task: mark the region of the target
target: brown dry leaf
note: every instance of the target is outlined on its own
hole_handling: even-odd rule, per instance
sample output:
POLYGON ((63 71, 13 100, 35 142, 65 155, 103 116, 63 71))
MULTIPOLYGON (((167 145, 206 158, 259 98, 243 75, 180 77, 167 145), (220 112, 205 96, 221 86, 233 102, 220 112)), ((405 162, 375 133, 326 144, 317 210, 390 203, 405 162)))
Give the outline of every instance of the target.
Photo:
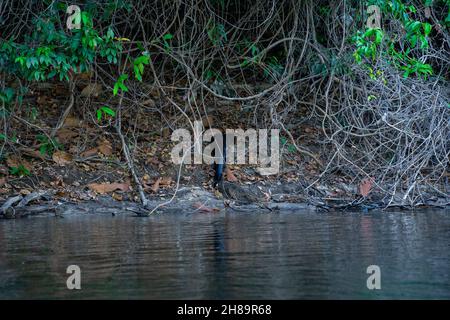
POLYGON ((93 72, 92 71, 88 71, 88 72, 81 73, 76 75, 76 78, 82 80, 88 80, 93 76, 93 72))
POLYGON ((162 181, 162 178, 158 178, 150 189, 151 189, 152 192, 157 193, 158 189, 159 190, 161 179, 162 181))
POLYGON ((123 201, 123 195, 119 194, 118 194, 114 192, 112 195, 112 198, 117 201, 123 201))
POLYGON ((63 128, 76 127, 81 127, 82 125, 82 121, 76 117, 72 116, 70 116, 66 118, 63 125, 63 128))
POLYGON ((145 106, 151 107, 155 107, 156 104, 155 103, 153 99, 148 99, 146 100, 141 103, 145 106))
POLYGON ((214 123, 214 119, 210 114, 209 116, 203 117, 202 120, 203 126, 206 128, 212 128, 214 123))
POLYGON ((18 192, 22 195, 25 196, 25 195, 29 195, 31 192, 30 190, 26 189, 22 189, 18 192))
POLYGON ((172 182, 172 178, 170 177, 164 177, 160 178, 160 185, 163 186, 169 186, 172 182))
POLYGON ((4 185, 5 183, 6 185, 6 181, 7 181, 5 177, 1 178, 0 179, 0 187, 4 185))
POLYGON ((234 174, 232 172, 230 168, 226 167, 225 170, 226 178, 228 182, 237 182, 238 180, 234 174))
POLYGON ((67 128, 63 128, 59 130, 58 129, 57 135, 58 141, 62 143, 69 142, 79 135, 78 134, 77 132, 67 128))
POLYGON ((197 202, 193 204, 194 208, 195 208, 202 212, 211 213, 218 212, 221 210, 217 208, 213 208, 207 207, 201 203, 197 202))
POLYGON ((58 190, 55 194, 55 196, 60 198, 65 197, 67 197, 68 193, 64 190, 58 190))
POLYGON ((65 186, 65 184, 63 180, 59 177, 57 177, 55 181, 50 182, 50 185, 54 187, 61 187, 65 186))
POLYGON ((102 194, 104 194, 112 192, 118 190, 120 190, 124 192, 129 191, 130 187, 130 183, 128 180, 127 182, 121 183, 103 183, 97 184, 99 183, 93 183, 88 185, 89 188, 97 193, 102 194))
POLYGON ((152 87, 152 88, 149 93, 151 96, 157 99, 161 98, 160 97, 160 92, 158 88, 156 87, 152 87))
POLYGON ((98 97, 102 92, 102 84, 92 83, 90 84, 89 84, 82 90, 80 95, 83 97, 92 97, 90 96, 98 97))
POLYGON ((98 146, 98 151, 101 153, 106 156, 111 156, 113 151, 112 148, 111 142, 110 142, 107 140, 103 140, 98 146))
POLYGON ((367 197, 369 194, 373 186, 374 180, 373 178, 367 178, 362 181, 359 187, 360 194, 364 197, 367 197))
POLYGON ((71 163, 73 160, 73 156, 70 154, 66 152, 62 151, 56 151, 55 153, 54 151, 52 158, 54 162, 60 166, 64 166, 71 163))
POLYGON ((31 171, 32 169, 32 165, 27 161, 16 156, 10 156, 12 157, 8 157, 6 161, 9 168, 10 167, 19 167, 20 165, 24 166, 27 170, 31 171))
POLYGON ((81 153, 81 157, 85 158, 88 157, 95 155, 98 153, 99 149, 100 148, 97 147, 90 149, 81 153))

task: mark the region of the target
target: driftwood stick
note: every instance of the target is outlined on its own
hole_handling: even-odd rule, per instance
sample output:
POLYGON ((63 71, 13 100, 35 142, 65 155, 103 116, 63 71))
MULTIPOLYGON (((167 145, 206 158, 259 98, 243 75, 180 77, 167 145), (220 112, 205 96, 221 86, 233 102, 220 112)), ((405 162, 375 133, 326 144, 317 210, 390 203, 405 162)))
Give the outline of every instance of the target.
POLYGON ((22 200, 24 198, 20 195, 16 196, 11 197, 5 201, 5 203, 1 206, 0 210, 0 214, 5 214, 7 210, 13 206, 16 203, 22 200))
POLYGON ((24 197, 16 207, 17 208, 25 207, 29 202, 39 199, 50 194, 49 193, 48 191, 38 191, 29 194, 24 197))

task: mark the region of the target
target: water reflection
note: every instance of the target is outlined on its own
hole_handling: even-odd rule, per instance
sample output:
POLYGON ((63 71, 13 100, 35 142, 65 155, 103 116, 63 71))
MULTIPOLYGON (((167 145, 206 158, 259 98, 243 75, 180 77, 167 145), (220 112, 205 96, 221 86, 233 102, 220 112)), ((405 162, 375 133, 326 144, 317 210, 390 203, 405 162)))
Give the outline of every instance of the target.
POLYGON ((0 298, 99 298, 208 299, 360 298, 450 298, 450 216, 448 211, 415 213, 328 214, 308 213, 254 214, 229 214, 162 215, 144 219, 125 216, 116 217, 92 215, 67 217, 63 219, 51 218, 0 221, 0 298), (82 291, 70 291, 66 289, 66 267, 72 264, 79 265, 82 271, 82 291), (369 291, 366 287, 366 267, 374 264, 380 266, 382 271, 382 291, 369 291))

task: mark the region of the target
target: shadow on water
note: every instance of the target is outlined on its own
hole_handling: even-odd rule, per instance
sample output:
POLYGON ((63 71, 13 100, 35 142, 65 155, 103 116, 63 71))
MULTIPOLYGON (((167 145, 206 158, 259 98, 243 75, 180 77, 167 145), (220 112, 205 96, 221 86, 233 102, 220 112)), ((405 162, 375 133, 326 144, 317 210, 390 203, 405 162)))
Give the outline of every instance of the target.
POLYGON ((226 214, 158 215, 146 219, 127 216, 83 215, 68 216, 63 219, 45 218, 0 221, 0 298, 74 298, 203 299, 300 299, 354 298, 361 299, 398 298, 450 298, 450 215, 448 210, 415 213, 321 214, 312 212, 269 214, 226 214), (368 276, 366 270, 369 265, 378 265, 381 269, 381 290, 368 290, 366 284, 368 276), (81 269, 81 290, 68 290, 66 268, 70 265, 78 265, 81 269))

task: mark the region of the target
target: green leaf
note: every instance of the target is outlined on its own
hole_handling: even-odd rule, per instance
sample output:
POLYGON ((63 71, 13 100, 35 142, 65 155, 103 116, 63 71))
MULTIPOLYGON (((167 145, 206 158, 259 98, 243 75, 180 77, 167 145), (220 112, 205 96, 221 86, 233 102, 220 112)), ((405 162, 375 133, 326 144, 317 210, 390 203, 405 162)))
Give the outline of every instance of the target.
POLYGON ((10 173, 13 175, 20 176, 20 177, 24 176, 28 176, 30 175, 30 171, 22 165, 17 166, 19 167, 11 167, 10 169, 10 173))
POLYGON ((128 92, 128 88, 125 84, 121 83, 119 85, 120 89, 124 92, 128 92))
POLYGON ((432 28, 431 24, 427 23, 425 23, 423 24, 424 32, 425 36, 429 36, 430 32, 431 34, 432 28))
POLYGON ((102 112, 99 108, 96 113, 97 115, 97 121, 100 122, 102 118, 102 112))
POLYGON ((47 144, 44 144, 40 146, 39 151, 41 155, 45 155, 47 152, 47 144))
POLYGON ((128 74, 123 74, 119 76, 118 81, 119 82, 123 83, 124 81, 128 79, 128 74))
POLYGON ((164 40, 169 40, 173 38, 173 35, 169 33, 170 34, 165 34, 163 37, 164 40))
POLYGON ((114 33, 112 29, 110 27, 107 32, 107 37, 111 39, 114 38, 114 33))
POLYGON ((383 36, 383 32, 381 30, 377 30, 376 34, 376 38, 375 40, 376 44, 380 44, 382 42, 383 36))
POLYGON ((145 55, 143 55, 139 57, 134 60, 134 65, 138 65, 143 64, 148 65, 149 63, 149 57, 145 55))
POLYGON ((416 21, 415 21, 409 24, 409 26, 411 31, 416 32, 420 29, 421 23, 422 22, 416 21))
POLYGON ((103 106, 101 109, 104 113, 109 115, 113 117, 116 115, 115 111, 110 108, 106 106, 103 106))

